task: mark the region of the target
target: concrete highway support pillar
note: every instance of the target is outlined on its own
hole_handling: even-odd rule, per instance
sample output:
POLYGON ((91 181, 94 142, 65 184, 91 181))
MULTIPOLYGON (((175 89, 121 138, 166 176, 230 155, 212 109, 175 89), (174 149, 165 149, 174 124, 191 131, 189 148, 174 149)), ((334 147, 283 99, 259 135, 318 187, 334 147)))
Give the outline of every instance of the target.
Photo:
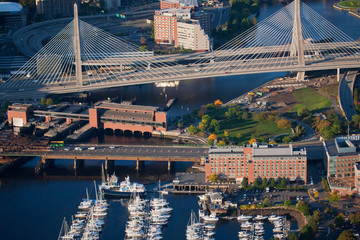
POLYGON ((149 62, 147 66, 146 70, 150 70, 151 68, 151 62, 149 62))
POLYGON ((297 81, 303 81, 305 78, 305 72, 298 72, 297 75, 297 81))
POLYGON ((105 159, 105 165, 104 163, 105 171, 106 171, 114 166, 114 160, 111 160, 105 159))
POLYGON ((339 83, 340 79, 340 68, 337 68, 337 80, 339 83))
POLYGON ((168 171, 174 170, 173 169, 175 166, 175 162, 174 162, 170 160, 168 160, 168 171))
POLYGON ((137 161, 136 159, 136 169, 137 171, 141 170, 144 166, 144 161, 142 161, 138 159, 137 161))

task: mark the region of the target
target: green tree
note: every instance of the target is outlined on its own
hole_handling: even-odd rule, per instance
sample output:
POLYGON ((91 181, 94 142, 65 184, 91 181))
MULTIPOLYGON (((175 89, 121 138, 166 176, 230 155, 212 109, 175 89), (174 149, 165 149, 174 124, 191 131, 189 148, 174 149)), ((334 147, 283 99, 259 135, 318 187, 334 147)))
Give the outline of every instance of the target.
POLYGON ((262 182, 261 187, 265 189, 267 186, 268 188, 268 180, 266 177, 262 179, 262 182))
POLYGON ((178 129, 181 129, 183 127, 183 123, 182 122, 178 122, 177 125, 178 129))
POLYGON ((140 47, 139 45, 139 50, 140 52, 144 52, 148 50, 147 46, 145 45, 141 45, 140 47))
POLYGON ((242 187, 243 189, 247 189, 249 185, 248 184, 248 178, 244 177, 242 181, 242 187))
POLYGON ((284 187, 285 189, 287 185, 287 181, 285 177, 283 177, 280 184, 280 187, 284 189, 284 187))
POLYGON ((271 178, 270 181, 270 187, 273 188, 276 186, 276 182, 274 178, 271 178))
POLYGON ((212 119, 210 123, 209 130, 211 133, 219 133, 220 129, 220 125, 218 121, 216 119, 212 119))
POLYGON ((210 146, 213 146, 215 141, 215 140, 210 138, 210 139, 207 140, 207 144, 210 146))
POLYGON ((305 106, 301 106, 298 108, 297 115, 300 117, 305 117, 310 115, 310 113, 309 109, 305 106))
POLYGON ((305 216, 309 216, 311 214, 311 210, 310 205, 303 201, 298 201, 298 203, 296 205, 296 209, 302 212, 305 216))
POLYGON ((284 202, 284 206, 289 207, 290 207, 292 203, 291 200, 287 199, 289 200, 285 200, 284 202))
POLYGON ((260 183, 259 178, 256 178, 254 181, 254 185, 257 189, 258 188, 260 187, 260 183))
POLYGON ((344 230, 339 236, 337 240, 356 240, 356 238, 353 233, 350 232, 350 230, 344 230))
POLYGON ((212 119, 211 118, 209 115, 203 115, 202 118, 202 123, 203 123, 205 128, 207 129, 209 126, 212 119))
POLYGON ((352 118, 352 122, 354 125, 355 126, 358 128, 360 128, 360 115, 359 114, 355 114, 352 118))
POLYGON ((320 222, 321 218, 321 212, 317 210, 315 212, 314 210, 313 216, 314 220, 318 223, 320 222))
POLYGON ((46 105, 46 100, 43 96, 43 98, 41 98, 40 103, 42 105, 46 105))
POLYGON ((266 197, 263 201, 263 205, 266 207, 270 205, 270 200, 267 198, 266 197))
POLYGON ((199 129, 196 127, 192 125, 190 125, 187 131, 188 132, 191 134, 193 134, 193 135, 199 132, 199 129))
POLYGON ((298 240, 298 237, 295 232, 291 232, 287 238, 289 240, 298 240))
POLYGON ((51 98, 47 98, 46 101, 46 105, 51 106, 49 105, 53 105, 53 100, 51 98))
POLYGON ((343 214, 339 214, 339 215, 335 217, 334 222, 334 224, 337 226, 335 227, 340 227, 344 225, 345 221, 344 216, 343 214))

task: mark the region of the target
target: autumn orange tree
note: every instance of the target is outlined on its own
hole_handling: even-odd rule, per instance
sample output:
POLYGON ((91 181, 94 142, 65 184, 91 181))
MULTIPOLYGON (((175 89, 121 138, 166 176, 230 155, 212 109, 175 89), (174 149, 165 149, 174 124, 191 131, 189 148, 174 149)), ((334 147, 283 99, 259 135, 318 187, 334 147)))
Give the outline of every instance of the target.
POLYGON ((214 106, 217 108, 222 106, 223 102, 221 100, 217 99, 214 103, 214 106))

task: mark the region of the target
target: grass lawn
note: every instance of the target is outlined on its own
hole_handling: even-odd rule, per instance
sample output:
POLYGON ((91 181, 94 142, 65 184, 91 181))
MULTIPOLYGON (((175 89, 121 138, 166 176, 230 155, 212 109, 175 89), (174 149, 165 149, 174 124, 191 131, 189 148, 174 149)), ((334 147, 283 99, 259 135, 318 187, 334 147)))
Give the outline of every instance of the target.
POLYGON ((285 130, 277 128, 277 123, 268 121, 264 121, 262 124, 254 120, 250 119, 248 120, 231 120, 221 121, 220 124, 221 129, 219 134, 217 134, 218 138, 224 138, 224 130, 228 131, 230 140, 242 143, 242 142, 249 141, 253 133, 257 134, 260 137, 269 138, 276 135, 286 133, 291 133, 291 128, 285 130), (240 139, 236 136, 240 133, 242 136, 240 139))
POLYGON ((322 92, 322 93, 335 99, 337 98, 339 85, 337 84, 330 84, 332 85, 327 85, 321 88, 318 89, 322 92))
POLYGON ((291 112, 297 112, 300 107, 302 106, 306 106, 309 110, 315 112, 319 112, 323 111, 327 109, 332 105, 332 101, 329 98, 325 97, 317 92, 312 88, 304 88, 302 89, 296 90, 292 92, 292 93, 298 104, 296 104, 288 111, 291 112))
POLYGON ((353 0, 351 1, 344 1, 337 3, 341 6, 344 7, 348 7, 352 8, 353 7, 355 8, 360 7, 360 0, 353 0))

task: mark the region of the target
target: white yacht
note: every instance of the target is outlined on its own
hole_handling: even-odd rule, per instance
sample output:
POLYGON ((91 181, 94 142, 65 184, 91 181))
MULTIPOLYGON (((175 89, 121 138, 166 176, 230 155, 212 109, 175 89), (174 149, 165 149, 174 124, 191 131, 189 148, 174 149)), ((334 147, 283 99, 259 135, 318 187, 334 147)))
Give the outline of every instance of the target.
POLYGON ((216 218, 216 213, 214 212, 209 215, 205 215, 202 217, 205 222, 216 222, 220 219, 217 217, 216 218))
POLYGON ((257 215, 258 216, 254 217, 254 220, 259 221, 263 221, 267 219, 267 216, 257 215))
POLYGON ((240 221, 247 221, 252 219, 252 216, 242 215, 241 215, 237 217, 237 220, 240 221))

